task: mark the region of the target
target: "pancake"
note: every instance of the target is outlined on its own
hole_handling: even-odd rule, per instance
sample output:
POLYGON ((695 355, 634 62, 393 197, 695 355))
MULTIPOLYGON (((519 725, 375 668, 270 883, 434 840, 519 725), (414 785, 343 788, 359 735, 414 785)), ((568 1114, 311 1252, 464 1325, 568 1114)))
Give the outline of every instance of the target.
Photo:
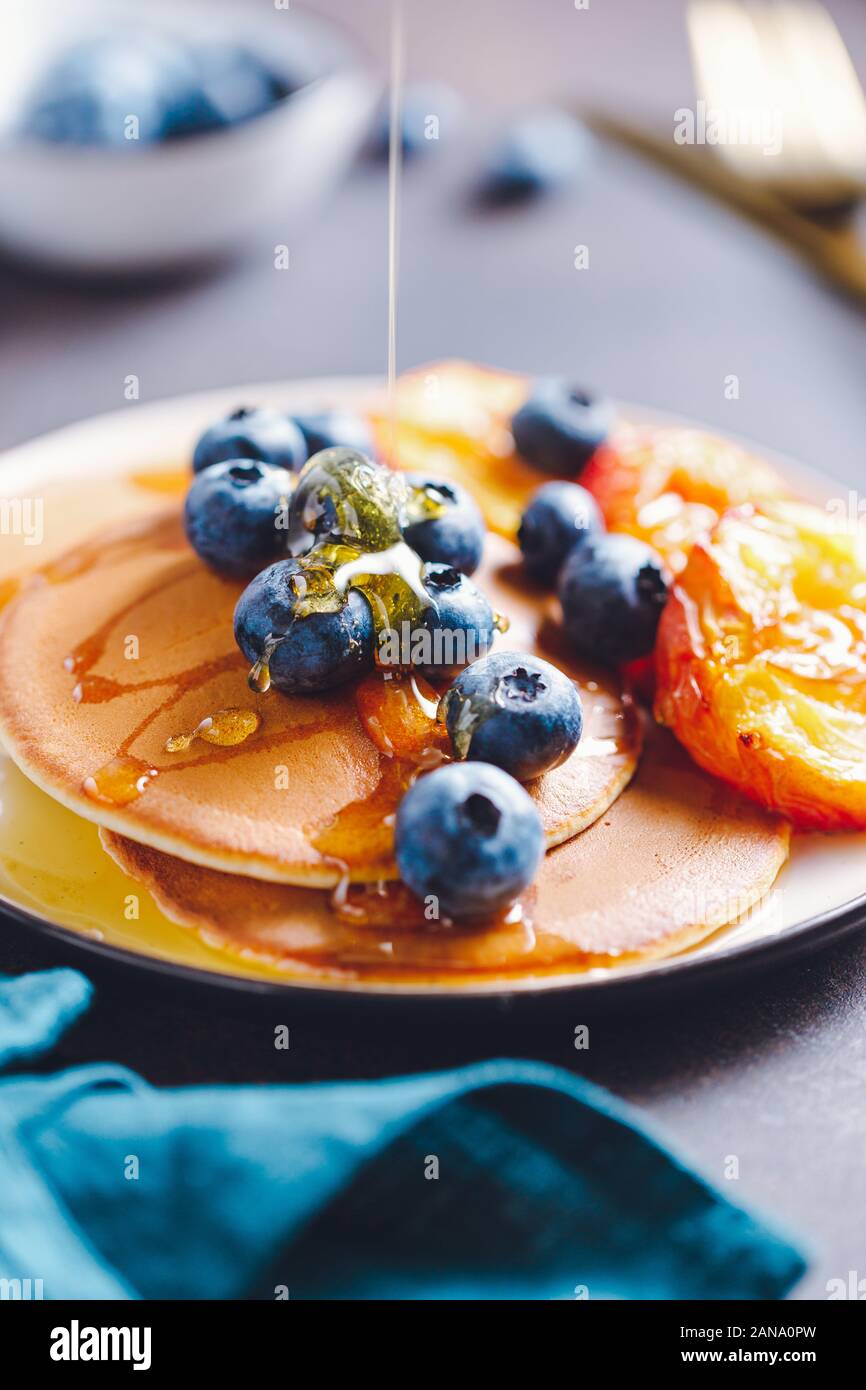
MULTIPOLYGON (((359 718, 350 687, 316 697, 256 696, 248 689, 246 665, 232 638, 232 611, 242 586, 208 571, 185 543, 176 502, 126 526, 107 528, 32 576, 5 610, 0 628, 0 734, 13 759, 32 781, 81 816, 152 847, 198 864, 266 880, 319 887, 396 878, 390 818, 406 785, 406 772, 376 747, 359 718), (183 752, 166 753, 166 740, 191 733, 220 711, 236 708, 260 717, 260 727, 244 742, 222 747, 197 739, 183 752)), ((589 826, 610 805, 633 774, 640 748, 639 724, 615 680, 598 672, 567 666, 580 688, 587 714, 585 735, 572 758, 529 786, 552 846, 589 826)), ((513 625, 502 643, 564 660, 553 651, 560 634, 548 599, 528 588, 513 545, 491 536, 478 583, 513 625)), ((78 488, 91 497, 93 520, 100 517, 102 481, 78 488)))
MULTIPOLYGON (((86 540, 100 526, 151 515, 164 508, 167 495, 183 496, 189 475, 172 470, 152 470, 121 477, 107 476, 90 485, 55 483, 46 491, 41 488, 39 498, 21 499, 18 525, 4 528, 0 562, 0 609, 18 593, 25 576, 49 565, 75 545, 86 540)), ((13 509, 15 497, 6 499, 6 505, 13 509)))
POLYGON ((541 975, 632 963, 681 951, 743 914, 769 891, 789 852, 788 823, 762 812, 696 768, 666 731, 654 730, 635 780, 597 825, 547 854, 537 879, 513 914, 480 930, 425 923, 420 906, 402 885, 351 888, 334 909, 330 895, 208 871, 102 830, 104 848, 124 871, 143 884, 167 917, 197 931, 206 942, 237 957, 261 960, 292 974, 362 981, 437 980, 467 983, 478 978, 541 975))

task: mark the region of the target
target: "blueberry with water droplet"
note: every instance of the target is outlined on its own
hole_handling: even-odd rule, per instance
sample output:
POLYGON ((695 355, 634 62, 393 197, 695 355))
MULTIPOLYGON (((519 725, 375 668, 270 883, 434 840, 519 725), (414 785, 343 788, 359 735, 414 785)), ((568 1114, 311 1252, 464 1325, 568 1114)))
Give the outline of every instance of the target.
POLYGON ((562 671, 533 655, 510 652, 493 653, 473 663, 461 673, 443 697, 442 709, 455 757, 493 763, 521 781, 527 781, 561 764, 573 753, 581 737, 583 722, 581 699, 573 683, 562 671))

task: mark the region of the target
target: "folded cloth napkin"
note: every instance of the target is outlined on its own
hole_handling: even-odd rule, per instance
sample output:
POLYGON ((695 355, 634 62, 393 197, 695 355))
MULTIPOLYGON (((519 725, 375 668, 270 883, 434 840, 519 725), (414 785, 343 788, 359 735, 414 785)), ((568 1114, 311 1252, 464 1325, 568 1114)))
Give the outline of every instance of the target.
MULTIPOLYGON (((648 1134, 633 1113, 599 1089, 559 1069, 526 1061, 499 1060, 441 1073, 362 1083, 280 1086, 217 1086, 158 1091, 125 1068, 91 1065, 53 1075, 17 1074, 0 1081, 0 1279, 40 1281, 44 1298, 532 1298, 773 1298, 785 1295, 805 1269, 802 1256, 785 1238, 717 1193, 648 1134)), ((47 1048, 89 1003, 92 986, 76 971, 59 969, 0 981, 0 1062, 31 1057, 47 1048)))

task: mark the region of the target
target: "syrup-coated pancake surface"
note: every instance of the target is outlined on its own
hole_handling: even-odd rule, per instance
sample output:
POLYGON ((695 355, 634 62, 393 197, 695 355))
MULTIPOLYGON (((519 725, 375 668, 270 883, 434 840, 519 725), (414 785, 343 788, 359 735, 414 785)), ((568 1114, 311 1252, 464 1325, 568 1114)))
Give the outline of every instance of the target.
POLYGON ((337 911, 326 893, 261 883, 200 868, 103 830, 103 845, 122 869, 145 885, 167 917, 197 930, 206 941, 238 956, 266 961, 296 974, 363 980, 452 980, 580 970, 662 956, 681 950, 738 917, 767 893, 788 855, 788 824, 751 806, 693 766, 668 733, 654 730, 636 778, 603 818, 583 834, 547 854, 537 880, 512 918, 480 930, 427 923, 418 905, 401 885, 352 889, 337 911))
MULTIPOLYGON (((267 880, 324 887, 346 876, 360 882, 394 878, 391 819, 404 786, 391 760, 377 750, 358 718, 350 686, 318 697, 255 696, 248 687, 246 666, 232 639, 232 612, 242 586, 209 572, 188 547, 182 534, 177 501, 126 526, 97 526, 95 536, 29 579, 0 618, 0 734, 14 760, 34 782, 76 812, 137 841, 198 864, 267 880), (166 753, 166 739, 193 732, 201 721, 228 707, 258 710, 262 725, 245 743, 221 748, 196 739, 185 752, 166 753)), ((609 806, 634 773, 641 741, 638 720, 610 677, 572 668, 553 650, 559 637, 544 596, 528 591, 515 548, 491 535, 485 565, 476 577, 495 607, 512 619, 512 629, 498 644, 538 651, 568 668, 580 686, 587 716, 584 738, 571 759, 530 786, 552 845, 589 826, 609 806)), ((91 515, 100 518, 102 482, 80 487, 91 490, 91 515)))

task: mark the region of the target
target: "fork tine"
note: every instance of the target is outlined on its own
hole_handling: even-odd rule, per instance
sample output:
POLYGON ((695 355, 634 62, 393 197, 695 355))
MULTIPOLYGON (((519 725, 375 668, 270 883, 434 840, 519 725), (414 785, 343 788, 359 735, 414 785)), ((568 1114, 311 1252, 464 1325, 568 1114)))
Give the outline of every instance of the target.
POLYGON ((724 109, 747 107, 760 101, 765 89, 766 73, 764 56, 749 14, 736 0, 690 0, 686 15, 689 40, 700 91, 708 105, 724 109))
POLYGON ((835 204, 862 193, 866 179, 866 99, 842 39, 831 17, 817 0, 779 0, 774 4, 744 5, 737 0, 689 0, 687 23, 698 89, 708 106, 745 119, 747 112, 766 122, 765 135, 780 123, 781 147, 769 161, 759 141, 720 144, 717 152, 738 175, 777 188, 794 201, 835 204))
POLYGON ((833 20, 824 7, 809 0, 778 5, 778 26, 785 55, 802 93, 803 106, 809 113, 815 141, 823 158, 843 172, 861 179, 866 175, 866 98, 844 42, 833 20))
MULTIPOLYGON (((729 118, 749 112, 758 112, 767 106, 767 95, 771 80, 766 53, 750 12, 735 0, 690 0, 687 10, 687 27, 698 94, 705 102, 708 109, 725 113, 729 118)), ((724 143, 717 147, 718 154, 729 164, 750 177, 765 176, 767 171, 760 167, 765 161, 756 145, 724 143)))
POLYGON ((765 59, 769 85, 764 100, 779 114, 783 147, 779 156, 765 172, 768 180, 775 183, 813 185, 824 177, 826 154, 818 136, 812 110, 815 93, 810 67, 794 32, 801 33, 797 19, 791 20, 784 5, 760 5, 752 11, 753 22, 765 59))

